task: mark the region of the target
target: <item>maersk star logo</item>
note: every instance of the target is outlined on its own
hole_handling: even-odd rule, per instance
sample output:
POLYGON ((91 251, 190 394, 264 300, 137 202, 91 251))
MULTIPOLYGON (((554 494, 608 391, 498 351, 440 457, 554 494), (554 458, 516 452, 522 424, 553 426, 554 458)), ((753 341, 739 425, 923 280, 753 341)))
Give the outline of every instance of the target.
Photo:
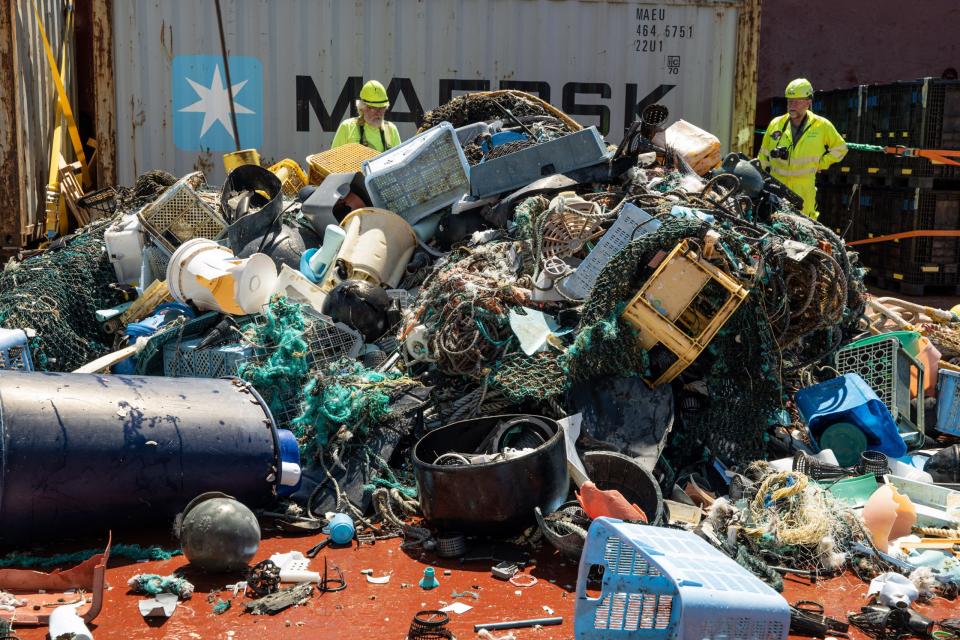
MULTIPOLYGON (((236 147, 231 119, 229 96, 222 56, 184 55, 175 57, 172 66, 172 85, 174 144, 178 149, 188 150, 234 151, 236 147)), ((229 61, 238 131, 242 148, 258 148, 262 141, 263 80, 261 64, 257 58, 246 56, 230 56, 229 61)))

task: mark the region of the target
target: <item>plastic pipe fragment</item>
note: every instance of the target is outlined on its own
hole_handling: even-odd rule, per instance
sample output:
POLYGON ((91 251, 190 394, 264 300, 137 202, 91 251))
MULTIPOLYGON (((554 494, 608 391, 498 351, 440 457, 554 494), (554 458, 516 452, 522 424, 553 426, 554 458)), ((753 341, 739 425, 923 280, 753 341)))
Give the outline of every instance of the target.
POLYGON ((475 633, 483 629, 496 630, 522 628, 541 626, 553 626, 562 624, 563 618, 559 616, 555 617, 550 617, 521 620, 499 622, 476 624, 474 626, 475 633))

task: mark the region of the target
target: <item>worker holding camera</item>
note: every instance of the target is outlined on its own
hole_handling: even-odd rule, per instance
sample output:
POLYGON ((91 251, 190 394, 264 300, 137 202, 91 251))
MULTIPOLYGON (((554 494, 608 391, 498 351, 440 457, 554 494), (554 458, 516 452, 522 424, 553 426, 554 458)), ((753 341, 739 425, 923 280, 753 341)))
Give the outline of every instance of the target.
POLYGON ((829 120, 810 111, 814 89, 808 80, 801 78, 792 81, 786 86, 787 113, 773 119, 766 130, 758 157, 763 168, 804 199, 803 213, 816 220, 819 215, 816 206, 816 173, 843 159, 847 152, 846 143, 829 120))

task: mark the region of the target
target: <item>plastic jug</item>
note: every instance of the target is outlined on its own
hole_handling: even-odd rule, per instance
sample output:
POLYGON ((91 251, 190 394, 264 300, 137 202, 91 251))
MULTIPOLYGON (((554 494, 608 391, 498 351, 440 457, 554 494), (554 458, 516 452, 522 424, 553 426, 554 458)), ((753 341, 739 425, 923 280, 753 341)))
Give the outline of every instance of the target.
POLYGON ((822 436, 829 435, 830 444, 841 466, 853 466, 859 461, 860 453, 855 446, 843 446, 849 441, 842 436, 853 428, 862 433, 864 449, 879 451, 892 458, 900 458, 906 454, 907 448, 889 411, 876 394, 858 374, 849 373, 840 377, 799 390, 794 396, 802 417, 807 424, 812 439, 818 447, 827 447, 821 440, 822 436), (834 427, 830 434, 825 433, 834 427))
POLYGON ((678 153, 697 174, 703 175, 716 166, 721 163, 720 142, 716 136, 698 127, 683 120, 678 120, 666 129, 661 140, 661 133, 654 137, 654 143, 665 144, 678 153))

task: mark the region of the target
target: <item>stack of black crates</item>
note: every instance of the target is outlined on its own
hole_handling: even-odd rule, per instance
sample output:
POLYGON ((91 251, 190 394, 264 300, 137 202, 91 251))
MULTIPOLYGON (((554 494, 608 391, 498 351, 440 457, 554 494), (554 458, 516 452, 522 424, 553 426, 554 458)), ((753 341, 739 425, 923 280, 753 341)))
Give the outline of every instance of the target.
MULTIPOLYGON (((819 220, 851 241, 916 230, 960 230, 960 166, 934 165, 930 160, 851 150, 843 161, 817 175, 819 220)), ((914 148, 960 150, 960 81, 927 79, 816 92, 812 107, 813 111, 830 119, 847 141, 883 146, 901 145, 914 148)), ((879 286, 915 296, 930 293, 960 293, 960 239, 949 237, 921 237, 856 246, 862 262, 868 269, 868 278, 879 286)))

